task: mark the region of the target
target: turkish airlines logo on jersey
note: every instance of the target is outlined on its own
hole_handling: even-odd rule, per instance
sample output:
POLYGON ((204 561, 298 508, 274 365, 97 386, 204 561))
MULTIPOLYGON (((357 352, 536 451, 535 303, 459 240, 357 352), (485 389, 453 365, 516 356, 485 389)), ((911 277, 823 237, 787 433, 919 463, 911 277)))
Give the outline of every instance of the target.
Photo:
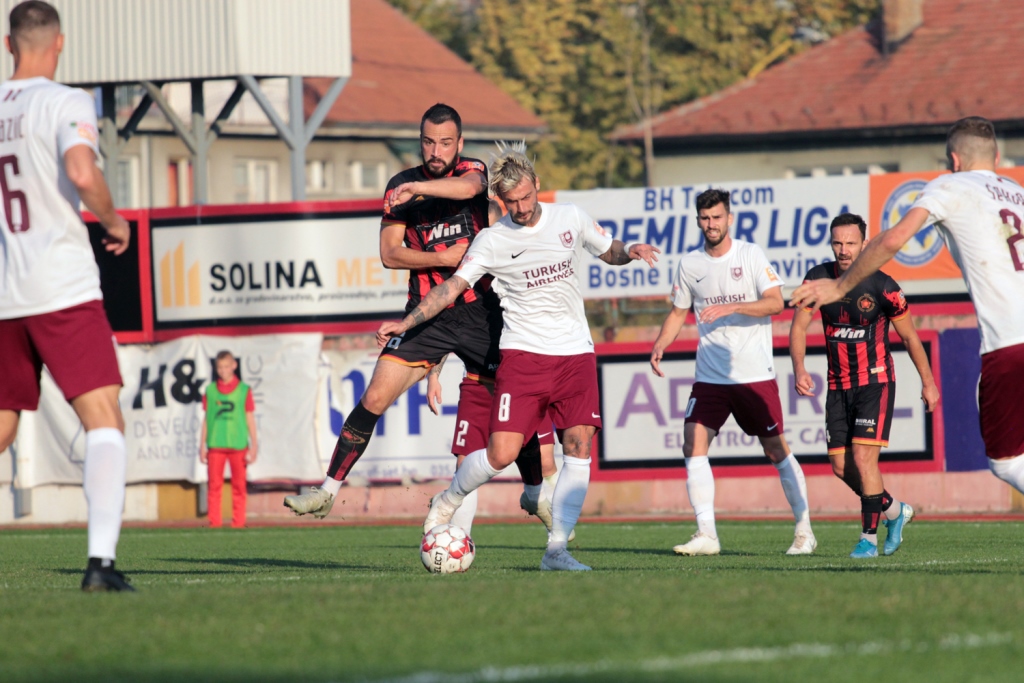
POLYGON ((572 248, 574 241, 571 231, 567 231, 560 234, 560 240, 564 247, 568 248, 572 248))
POLYGON ((188 267, 186 271, 183 240, 175 248, 164 253, 160 260, 160 269, 159 278, 161 303, 164 308, 179 307, 198 307, 201 303, 200 274, 199 261, 195 260, 188 267))

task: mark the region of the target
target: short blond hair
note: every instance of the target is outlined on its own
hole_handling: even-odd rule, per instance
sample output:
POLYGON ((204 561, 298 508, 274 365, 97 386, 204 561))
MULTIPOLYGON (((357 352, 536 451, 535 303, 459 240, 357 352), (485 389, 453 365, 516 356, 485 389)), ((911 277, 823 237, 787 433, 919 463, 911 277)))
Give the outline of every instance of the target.
POLYGON ((492 155, 492 159, 489 169, 490 178, 489 185, 492 194, 499 195, 504 192, 508 192, 515 188, 525 178, 529 179, 531 183, 535 183, 537 176, 532 162, 526 155, 526 141, 511 142, 497 141, 498 154, 492 155))

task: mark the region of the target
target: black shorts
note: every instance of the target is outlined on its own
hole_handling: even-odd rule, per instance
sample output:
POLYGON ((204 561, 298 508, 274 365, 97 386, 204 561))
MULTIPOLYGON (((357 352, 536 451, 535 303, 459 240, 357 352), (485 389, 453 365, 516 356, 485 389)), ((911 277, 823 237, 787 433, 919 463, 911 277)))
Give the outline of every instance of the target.
POLYGON ((854 444, 861 444, 887 447, 892 420, 895 398, 895 386, 891 383, 881 383, 846 389, 828 389, 826 404, 827 446, 829 455, 841 454, 854 444))
POLYGON ((450 353, 455 353, 465 364, 467 375, 494 379, 500 358, 498 349, 503 321, 500 307, 477 301, 446 309, 432 319, 412 328, 400 337, 392 338, 382 351, 379 358, 414 367, 432 367, 450 353))

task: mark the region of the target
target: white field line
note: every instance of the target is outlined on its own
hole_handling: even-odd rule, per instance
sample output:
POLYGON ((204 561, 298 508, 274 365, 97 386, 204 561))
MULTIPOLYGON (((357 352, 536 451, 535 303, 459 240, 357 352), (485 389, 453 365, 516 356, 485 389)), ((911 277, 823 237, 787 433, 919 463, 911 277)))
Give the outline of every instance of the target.
POLYGON ((401 678, 377 679, 376 683, 483 683, 528 681, 555 678, 583 678, 599 674, 632 673, 656 673, 684 671, 697 667, 814 658, 822 659, 889 652, 910 652, 919 653, 967 650, 1007 645, 1015 640, 1011 633, 993 633, 984 635, 966 634, 950 634, 936 641, 901 641, 895 642, 873 641, 847 644, 795 643, 787 646, 759 648, 739 648, 698 652, 678 657, 649 659, 630 662, 604 661, 587 664, 573 664, 546 666, 488 667, 467 674, 453 674, 449 672, 424 672, 401 678))

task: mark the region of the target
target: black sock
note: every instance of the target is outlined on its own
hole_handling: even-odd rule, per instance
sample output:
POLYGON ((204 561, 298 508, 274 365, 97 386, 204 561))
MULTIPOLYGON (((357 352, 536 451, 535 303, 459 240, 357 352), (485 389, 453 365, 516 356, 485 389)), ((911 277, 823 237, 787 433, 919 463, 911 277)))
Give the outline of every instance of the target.
POLYGON ((373 431, 380 416, 372 413, 366 409, 360 401, 349 415, 343 426, 335 448, 327 474, 331 478, 343 481, 351 469, 361 456, 367 447, 373 431))
POLYGON ((882 513, 883 497, 882 493, 874 495, 861 497, 862 517, 862 531, 866 534, 877 534, 877 530, 880 517, 882 513))
POLYGON ((90 557, 88 560, 87 569, 93 570, 97 570, 105 568, 113 569, 114 561, 106 558, 90 557))
POLYGON ((515 462, 520 472, 524 484, 529 485, 540 485, 543 481, 541 462, 540 446, 538 438, 535 433, 523 446, 515 462))
POLYGON ((882 511, 884 512, 888 510, 892 505, 894 500, 892 496, 886 491, 888 490, 883 490, 882 495, 882 511))

